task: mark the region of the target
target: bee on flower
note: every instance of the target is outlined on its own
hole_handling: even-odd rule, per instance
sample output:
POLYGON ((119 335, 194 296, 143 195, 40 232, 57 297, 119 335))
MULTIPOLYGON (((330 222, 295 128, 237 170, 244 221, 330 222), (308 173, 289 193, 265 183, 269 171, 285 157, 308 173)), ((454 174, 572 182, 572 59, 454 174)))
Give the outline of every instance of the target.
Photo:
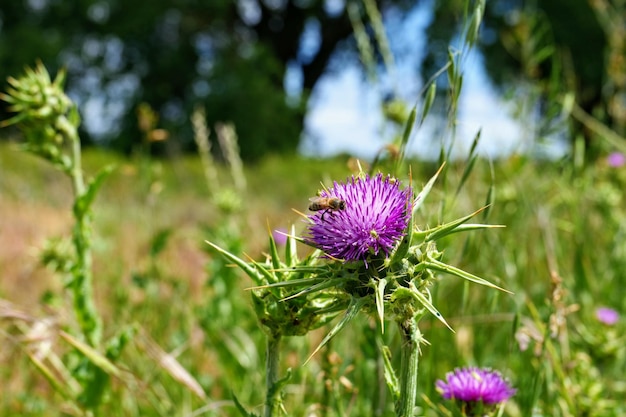
POLYGON ((346 182, 334 182, 333 187, 322 191, 310 209, 317 212, 309 216, 310 222, 308 241, 323 251, 330 257, 347 261, 367 261, 371 255, 381 255, 388 256, 396 245, 405 235, 411 212, 412 191, 410 187, 401 190, 400 182, 392 177, 378 174, 372 177, 368 175, 349 178, 346 182), (330 202, 324 205, 318 205, 317 201, 330 202), (323 215, 331 209, 333 215, 323 215), (336 202, 335 206, 329 203, 336 202))

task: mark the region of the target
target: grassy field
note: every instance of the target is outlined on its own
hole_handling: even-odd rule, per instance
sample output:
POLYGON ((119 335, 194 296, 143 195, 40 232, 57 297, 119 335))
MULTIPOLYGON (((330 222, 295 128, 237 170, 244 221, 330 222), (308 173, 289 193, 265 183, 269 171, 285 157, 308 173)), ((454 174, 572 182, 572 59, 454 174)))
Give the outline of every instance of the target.
MULTIPOLYGON (((418 415, 434 416, 443 402, 433 383, 457 366, 476 365, 500 370, 518 391, 503 414, 514 416, 617 416, 626 413, 621 399, 626 396, 624 318, 614 325, 600 324, 594 313, 601 305, 625 312, 626 256, 626 167, 612 168, 603 160, 583 169, 574 169, 571 162, 535 161, 517 156, 495 162, 478 159, 468 180, 457 190, 467 164, 462 161, 448 164, 421 211, 421 226, 434 226, 468 214, 486 205, 491 188, 492 201, 485 222, 506 227, 448 237, 437 243, 447 262, 483 277, 508 290, 512 295, 443 275, 433 290, 434 303, 455 330, 454 334, 433 318, 422 319, 421 328, 430 345, 423 346, 419 369, 418 415)), ((127 159, 90 149, 82 157, 88 174, 109 163, 115 166, 94 204, 94 283, 97 306, 103 315, 105 339, 125 329, 133 329, 132 337, 117 363, 123 372, 112 380, 112 388, 100 410, 102 416, 146 416, 237 415, 231 395, 260 415, 264 396, 264 335, 257 324, 248 292, 251 281, 207 249, 206 239, 228 246, 239 255, 261 260, 268 249, 267 231, 296 225, 296 233, 303 233, 305 224, 293 209, 303 212, 323 181, 342 180, 352 173, 347 156, 329 160, 269 157, 245 168, 246 189, 235 191, 228 167, 217 166, 219 183, 207 184, 199 158, 190 156, 173 160, 127 159), (196 382, 207 398, 193 393, 196 382), (176 358, 175 366, 163 358, 176 358)), ((59 275, 42 266, 40 258, 49 239, 69 236, 72 224, 70 183, 46 163, 5 142, 0 147, 0 287, 2 327, 0 416, 81 415, 32 364, 42 337, 72 371, 71 350, 58 335, 58 330, 77 327, 59 275), (46 320, 53 323, 43 337, 35 328, 46 320)), ((381 366, 373 345, 374 319, 359 317, 306 365, 304 361, 330 328, 288 339, 281 372, 291 367, 293 377, 285 387, 284 403, 289 416, 395 415, 380 372, 381 366)), ((411 162, 415 190, 419 190, 437 169, 436 163, 411 162)), ((399 343, 397 332, 390 326, 384 337, 391 349, 399 343)), ((62 374, 53 379, 68 383, 62 374)))

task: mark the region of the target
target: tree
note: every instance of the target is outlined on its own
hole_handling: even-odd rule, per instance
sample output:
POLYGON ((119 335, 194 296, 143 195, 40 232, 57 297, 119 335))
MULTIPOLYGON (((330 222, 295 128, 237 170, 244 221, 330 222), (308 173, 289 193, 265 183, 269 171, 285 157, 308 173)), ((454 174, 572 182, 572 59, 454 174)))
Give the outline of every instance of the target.
MULTIPOLYGON (((2 2, 0 9, 0 80, 19 72, 38 58, 53 72, 63 65, 68 68, 68 90, 77 99, 88 122, 88 131, 95 140, 128 151, 141 139, 134 110, 141 103, 147 103, 160 114, 162 127, 169 130, 176 146, 184 148, 193 144, 188 117, 196 104, 206 106, 209 126, 218 121, 233 121, 238 132, 243 158, 252 159, 270 151, 290 152, 296 149, 302 127, 308 96, 327 69, 330 58, 340 48, 350 47, 351 25, 343 4, 332 10, 324 0, 153 0, 148 4, 115 0, 31 1, 2 2), (301 74, 301 93, 294 95, 285 90, 285 76, 289 68, 301 74), (314 46, 307 49, 302 48, 302 38, 305 33, 317 39, 314 46), (105 118, 93 118, 94 105, 104 113, 105 118)), ((409 0, 375 0, 379 8, 385 8, 415 3, 409 0)))

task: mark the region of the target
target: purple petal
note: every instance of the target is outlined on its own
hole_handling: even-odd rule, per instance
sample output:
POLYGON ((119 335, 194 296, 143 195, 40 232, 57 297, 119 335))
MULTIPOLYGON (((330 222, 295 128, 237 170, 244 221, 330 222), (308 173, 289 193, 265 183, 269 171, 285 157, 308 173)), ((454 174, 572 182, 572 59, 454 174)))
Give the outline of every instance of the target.
POLYGON ((509 383, 503 378, 499 372, 490 370, 473 367, 458 369, 446 375, 446 381, 440 380, 436 381, 436 386, 444 398, 469 402, 476 402, 481 401, 486 404, 497 404, 505 401, 515 394, 516 390, 510 387, 509 383))
POLYGON ((614 152, 610 154, 609 154, 606 159, 608 165, 614 168, 618 168, 626 164, 626 156, 623 154, 619 152, 614 152))
POLYGON ((309 229, 309 235, 307 239, 331 257, 348 261, 359 260, 367 261, 370 254, 376 255, 380 253, 388 255, 405 233, 409 218, 412 192, 410 187, 403 190, 399 188, 399 181, 379 174, 374 177, 352 177, 344 183, 335 182, 332 188, 321 193, 321 197, 332 197, 342 199, 346 204, 345 210, 319 211, 309 217, 312 223, 309 229))
POLYGON ((608 325, 612 325, 616 324, 619 319, 619 314, 616 310, 609 308, 605 307, 601 307, 596 310, 596 318, 602 323, 608 325))

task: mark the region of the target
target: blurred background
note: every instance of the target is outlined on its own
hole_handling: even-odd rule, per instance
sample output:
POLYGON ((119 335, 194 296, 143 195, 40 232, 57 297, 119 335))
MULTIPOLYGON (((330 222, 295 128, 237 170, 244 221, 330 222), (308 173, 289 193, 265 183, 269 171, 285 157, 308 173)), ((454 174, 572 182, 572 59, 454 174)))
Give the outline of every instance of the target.
MULTIPOLYGON (((84 121, 83 141, 127 154, 143 140, 137 109, 146 104, 159 116, 158 127, 168 140, 154 146, 153 152, 179 154, 195 149, 189 116, 196 105, 205 106, 209 126, 218 121, 235 123, 243 159, 251 162, 267 154, 331 155, 346 151, 364 157, 373 155, 395 131, 383 110, 388 103, 403 102, 409 109, 420 101, 420 88, 446 64, 449 51, 454 53, 465 9, 463 1, 407 0, 373 0, 361 3, 339 0, 226 0, 186 1, 156 0, 145 6, 113 0, 66 2, 51 0, 16 0, 0 4, 0 81, 40 59, 53 75, 61 67, 68 68, 68 92, 79 104, 84 121), (380 11, 388 38, 379 43, 366 2, 380 11), (353 33, 355 26, 372 41, 372 57, 361 54, 353 33)), ((525 1, 495 0, 487 2, 476 51, 463 59, 464 91, 460 100, 457 138, 460 146, 471 142, 478 129, 483 126, 483 152, 495 156, 527 151, 558 157, 568 153, 573 139, 580 135, 589 149, 595 132, 581 118, 589 114, 621 135, 625 125, 623 15, 611 11, 618 6, 606 1, 569 0, 525 1)), ((440 131, 449 107, 444 99, 435 106, 441 120, 433 119, 412 140, 411 151, 424 159, 437 155, 443 136, 440 131)), ((445 96, 446 71, 437 78, 440 94, 445 96)), ((1 116, 6 119, 6 107, 1 107, 1 116)))

